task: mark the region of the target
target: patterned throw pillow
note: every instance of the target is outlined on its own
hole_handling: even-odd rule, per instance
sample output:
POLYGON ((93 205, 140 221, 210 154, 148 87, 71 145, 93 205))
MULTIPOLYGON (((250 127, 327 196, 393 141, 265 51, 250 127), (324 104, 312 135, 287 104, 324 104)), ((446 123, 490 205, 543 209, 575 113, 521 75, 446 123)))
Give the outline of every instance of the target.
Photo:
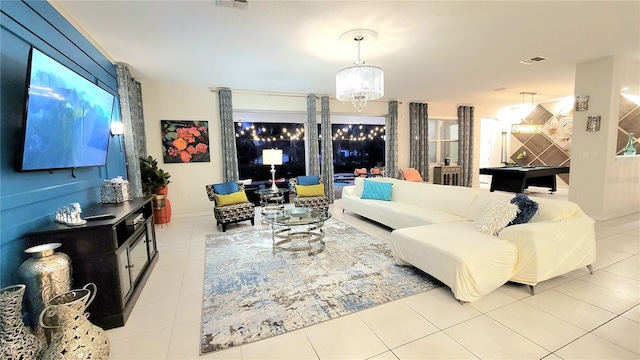
POLYGON ((248 200, 245 191, 239 191, 229 194, 214 194, 217 207, 218 206, 223 206, 247 202, 248 200))
POLYGON ((517 215, 507 226, 526 223, 530 221, 537 212, 538 210, 538 203, 530 199, 526 194, 518 193, 510 202, 517 205, 519 209, 519 211, 517 215))
POLYGON ((238 184, 234 181, 229 181, 224 183, 214 184, 213 186, 214 192, 217 194, 228 195, 239 191, 238 184))
POLYGON ((354 191, 354 195, 358 197, 361 197, 363 192, 364 181, 365 179, 361 177, 356 177, 354 180, 355 189, 354 191))
POLYGON ((391 201, 391 197, 392 183, 386 182, 381 182, 364 179, 364 184, 361 199, 373 199, 378 200, 391 201))
POLYGON ((320 180, 319 176, 315 175, 310 175, 308 176, 298 176, 297 179, 299 185, 315 185, 320 184, 320 180))
POLYGON ((519 210, 517 205, 503 200, 496 199, 492 199, 478 218, 474 222, 474 227, 478 230, 484 233, 495 236, 515 218, 519 210))
POLYGON ((297 185, 296 188, 297 196, 300 197, 305 197, 324 196, 324 184, 319 184, 315 185, 297 185))
POLYGON ((402 175, 403 173, 404 180, 409 181, 418 182, 422 182, 423 180, 420 174, 416 169, 412 168, 402 169, 402 175))

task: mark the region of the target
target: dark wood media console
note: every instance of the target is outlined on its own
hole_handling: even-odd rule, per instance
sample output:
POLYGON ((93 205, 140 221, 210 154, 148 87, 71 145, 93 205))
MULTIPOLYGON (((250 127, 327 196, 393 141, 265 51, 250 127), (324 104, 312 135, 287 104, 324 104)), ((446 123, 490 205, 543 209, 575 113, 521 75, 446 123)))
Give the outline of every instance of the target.
POLYGON ((109 219, 89 221, 84 225, 71 227, 53 222, 26 235, 29 246, 47 243, 62 243, 57 250, 66 254, 72 259, 72 288, 79 288, 89 283, 95 283, 97 287, 96 300, 87 308, 93 323, 105 329, 123 326, 131 312, 147 280, 159 257, 156 244, 153 212, 151 197, 146 198, 137 198, 121 204, 96 204, 83 209, 82 218, 89 216, 109 213, 116 216, 109 219), (141 216, 143 217, 133 226, 127 224, 127 220, 141 216))

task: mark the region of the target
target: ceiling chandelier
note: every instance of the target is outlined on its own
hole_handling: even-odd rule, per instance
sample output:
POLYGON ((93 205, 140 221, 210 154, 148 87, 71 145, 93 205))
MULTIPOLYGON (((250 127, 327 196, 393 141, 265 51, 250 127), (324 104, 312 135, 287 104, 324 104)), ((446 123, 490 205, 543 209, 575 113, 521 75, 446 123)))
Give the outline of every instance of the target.
POLYGON ((351 101, 354 107, 360 112, 366 105, 368 101, 378 99, 384 95, 384 71, 380 68, 375 66, 363 65, 366 63, 360 59, 360 42, 367 40, 375 40, 378 36, 375 31, 366 29, 358 29, 346 32, 340 36, 340 40, 348 39, 352 39, 356 41, 358 46, 358 57, 353 66, 348 67, 341 70, 336 74, 336 98, 342 102, 351 101))
POLYGON ((542 125, 533 124, 526 120, 526 118, 534 109, 536 107, 533 101, 534 96, 537 93, 529 92, 523 92, 519 93, 523 96, 523 101, 516 111, 517 123, 512 124, 511 132, 516 134, 520 133, 525 134, 536 134, 541 132, 542 125), (531 105, 524 104, 524 95, 531 95, 531 105))

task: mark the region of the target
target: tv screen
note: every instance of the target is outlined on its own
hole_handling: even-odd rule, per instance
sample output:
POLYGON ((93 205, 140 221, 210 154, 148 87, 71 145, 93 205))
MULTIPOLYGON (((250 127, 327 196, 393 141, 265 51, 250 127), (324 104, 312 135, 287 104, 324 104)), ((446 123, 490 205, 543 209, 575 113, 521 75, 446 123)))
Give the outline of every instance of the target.
POLYGON ((30 55, 23 143, 23 149, 18 167, 19 171, 99 166, 106 165, 111 116, 113 110, 114 96, 110 93, 34 48, 32 48, 30 55))

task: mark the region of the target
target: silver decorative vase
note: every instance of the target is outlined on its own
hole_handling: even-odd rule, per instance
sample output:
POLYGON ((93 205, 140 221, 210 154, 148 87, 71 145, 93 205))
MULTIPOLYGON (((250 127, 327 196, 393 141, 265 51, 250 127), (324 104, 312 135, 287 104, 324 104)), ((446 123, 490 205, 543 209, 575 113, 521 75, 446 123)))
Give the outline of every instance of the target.
POLYGON ((7 287, 0 290, 0 359, 13 359, 36 360, 40 358, 47 345, 44 337, 36 337, 22 321, 22 302, 26 286, 21 284, 7 287))
POLYGON ((59 294, 69 291, 71 287, 71 273, 72 271, 70 258, 65 254, 54 250, 62 245, 59 243, 51 243, 36 246, 26 249, 25 252, 32 255, 32 257, 23 262, 19 268, 18 275, 21 280, 26 286, 26 306, 29 317, 29 324, 35 332, 40 332, 37 329, 39 316, 47 302, 54 297, 59 294))
POLYGON ((73 360, 88 359, 105 360, 109 359, 110 345, 107 335, 103 329, 94 325, 88 320, 88 316, 85 312, 87 306, 93 301, 97 289, 95 284, 91 283, 80 289, 72 290, 56 296, 48 302, 39 317, 39 323, 42 328, 54 330, 50 344, 43 354, 42 360, 73 360), (93 287, 93 291, 89 290, 89 286, 93 287))
POLYGON ((636 150, 634 142, 634 135, 631 131, 628 135, 628 141, 624 149, 623 150, 623 154, 626 156, 632 156, 636 154, 636 150))

